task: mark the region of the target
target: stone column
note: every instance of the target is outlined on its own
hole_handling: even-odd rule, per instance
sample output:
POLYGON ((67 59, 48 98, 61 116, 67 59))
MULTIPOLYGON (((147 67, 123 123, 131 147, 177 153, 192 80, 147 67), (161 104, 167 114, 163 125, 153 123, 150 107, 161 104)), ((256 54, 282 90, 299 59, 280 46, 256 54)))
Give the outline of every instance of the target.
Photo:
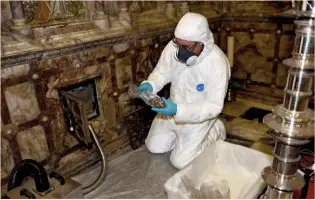
POLYGON ((33 36, 33 33, 30 27, 31 26, 27 26, 26 23, 25 15, 23 6, 22 1, 10 1, 10 5, 13 21, 14 25, 10 27, 12 28, 11 29, 20 33, 23 35, 29 36, 33 36))
POLYGON ((25 18, 23 6, 22 1, 10 1, 10 6, 12 14, 13 20, 15 26, 21 26, 25 25, 25 18))
POLYGON ((93 20, 93 19, 95 15, 95 2, 93 1, 84 1, 84 3, 87 9, 87 19, 89 20, 93 20))
POLYGON ((165 2, 161 1, 157 1, 157 11, 159 12, 163 12, 164 14, 166 6, 165 2))
POLYGON ((116 1, 104 1, 104 3, 106 14, 110 15, 109 16, 109 18, 111 29, 112 30, 121 29, 122 27, 122 26, 119 21, 118 17, 119 13, 119 9, 118 2, 116 1))
POLYGON ((174 3, 172 2, 168 2, 167 5, 165 12, 166 12, 166 16, 171 19, 177 18, 176 17, 176 10, 174 6, 174 3))
POLYGON ((110 29, 110 27, 108 15, 105 14, 104 7, 104 3, 101 1, 95 1, 95 6, 94 21, 96 26, 97 26, 101 29, 110 29))
POLYGON ((119 13, 119 21, 122 26, 127 28, 131 28, 131 16, 129 12, 128 11, 127 3, 123 1, 122 2, 118 2, 120 3, 119 8, 120 12, 119 13))
POLYGON ((181 2, 180 8, 181 14, 182 16, 189 12, 190 10, 188 3, 189 2, 181 2))

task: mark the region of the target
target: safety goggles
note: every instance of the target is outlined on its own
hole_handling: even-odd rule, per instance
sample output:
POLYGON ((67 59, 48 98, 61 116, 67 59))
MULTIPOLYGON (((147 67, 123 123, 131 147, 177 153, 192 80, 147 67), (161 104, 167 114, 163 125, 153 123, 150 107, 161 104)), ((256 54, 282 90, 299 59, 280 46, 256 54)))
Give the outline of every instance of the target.
POLYGON ((193 51, 197 45, 199 43, 197 42, 192 43, 194 44, 187 46, 189 45, 185 45, 179 44, 176 40, 176 38, 175 38, 172 40, 174 45, 177 47, 179 47, 179 46, 189 51, 193 52, 193 51))

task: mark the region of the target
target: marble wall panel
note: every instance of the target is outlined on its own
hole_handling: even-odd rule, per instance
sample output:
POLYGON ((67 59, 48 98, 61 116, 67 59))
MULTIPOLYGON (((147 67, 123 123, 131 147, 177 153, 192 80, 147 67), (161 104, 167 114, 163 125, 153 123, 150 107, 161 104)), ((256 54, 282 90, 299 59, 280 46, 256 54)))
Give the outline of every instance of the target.
POLYGON ((100 69, 101 77, 99 83, 100 91, 99 95, 101 98, 104 93, 108 93, 112 92, 113 87, 112 84, 111 70, 110 65, 107 61, 106 63, 104 63, 100 64, 100 69))
POLYGON ((23 159, 34 159, 38 161, 42 161, 47 158, 50 154, 48 147, 44 130, 42 126, 39 125, 23 131, 22 131, 18 133, 16 138, 22 158, 23 159))
POLYGON ((283 24, 282 27, 284 31, 294 31, 295 29, 295 24, 283 24))
POLYGON ((98 96, 99 100, 101 117, 100 116, 96 123, 95 121, 95 127, 99 127, 99 136, 105 141, 109 141, 117 135, 116 128, 116 104, 114 98, 110 95, 113 91, 112 81, 111 68, 109 63, 104 63, 102 64, 101 65, 101 73, 102 75, 98 82, 97 88, 98 90, 98 96))
POLYGON ((256 82, 263 83, 271 84, 275 76, 275 75, 272 71, 273 65, 274 64, 270 62, 266 62, 263 64, 263 68, 261 68, 257 69, 254 73, 251 74, 250 78, 251 80, 256 82))
POLYGON ((277 67, 276 80, 276 85, 280 87, 284 87, 286 84, 288 71, 289 67, 281 63, 280 64, 279 63, 277 67))
POLYGON ((137 64, 136 69, 136 76, 137 82, 141 82, 147 79, 148 75, 152 72, 153 68, 153 67, 150 61, 149 56, 151 50, 148 48, 142 48, 140 52, 137 54, 136 61, 137 64))
POLYGON ((253 42, 255 43, 258 50, 264 57, 272 57, 274 56, 275 40, 275 35, 271 34, 267 34, 257 33, 253 35, 255 36, 254 37, 253 42))
POLYGON ((102 96, 102 105, 103 119, 103 123, 102 125, 104 126, 102 136, 105 141, 110 141, 117 136, 117 112, 118 112, 117 109, 116 103, 114 98, 110 96, 106 93, 105 92, 102 96))
POLYGON ((130 113, 136 109, 136 107, 132 100, 128 94, 129 93, 125 93, 121 95, 120 95, 118 99, 118 114, 119 116, 123 116, 129 113, 130 113))
POLYGON ((12 152, 10 148, 8 140, 1 138, 1 178, 3 178, 7 177, 10 173, 11 171, 14 166, 14 161, 12 156, 12 152))
POLYGON ((24 65, 12 66, 14 67, 5 68, 1 69, 1 78, 3 79, 10 78, 16 76, 26 75, 29 72, 30 68, 29 64, 22 64, 24 65))
MULTIPOLYGON (((249 44, 251 44, 254 42, 251 39, 249 34, 248 33, 238 32, 232 32, 232 34, 230 35, 234 36, 234 51, 235 53, 249 44)), ((224 40, 227 41, 227 38, 224 40)))
POLYGON ((251 80, 254 81, 264 83, 271 83, 273 79, 274 75, 272 72, 273 63, 267 61, 266 57, 263 56, 254 45, 248 45, 237 53, 235 56, 235 63, 237 63, 236 67, 239 68, 233 74, 235 77, 244 79, 245 75, 245 72, 249 73, 250 75, 251 80))
POLYGON ((7 103, 11 119, 13 123, 23 123, 34 119, 37 118, 40 113, 40 109, 39 109, 35 93, 34 85, 30 83, 26 82, 26 83, 19 84, 14 86, 8 87, 3 90, 7 103))
POLYGON ((294 47, 295 37, 296 36, 290 35, 284 35, 282 36, 281 36, 280 40, 279 57, 283 59, 286 58, 291 57, 291 53, 292 53, 294 47))
POLYGON ((128 86, 128 85, 132 80, 132 73, 131 60, 129 56, 126 57, 117 59, 115 62, 116 72, 117 85, 119 89, 122 89, 128 86))
POLYGON ((233 68, 232 77, 235 78, 245 80, 247 78, 247 74, 248 74, 245 69, 241 67, 237 67, 236 64, 233 68))
POLYGON ((75 141, 69 134, 66 130, 67 130, 64 123, 64 115, 58 98, 59 98, 57 90, 55 90, 55 95, 57 96, 50 96, 50 97, 46 99, 47 109, 55 111, 53 113, 54 117, 50 123, 51 125, 52 134, 51 137, 53 145, 54 150, 54 153, 61 153, 69 148, 66 147, 74 146, 76 143, 75 141))

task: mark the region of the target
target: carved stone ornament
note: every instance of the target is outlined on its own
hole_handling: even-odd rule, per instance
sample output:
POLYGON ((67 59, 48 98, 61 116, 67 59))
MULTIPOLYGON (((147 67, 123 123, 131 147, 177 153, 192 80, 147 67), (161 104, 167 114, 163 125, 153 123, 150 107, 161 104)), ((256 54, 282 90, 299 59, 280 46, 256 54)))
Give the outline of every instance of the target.
POLYGON ((16 138, 15 137, 18 132, 18 126, 14 124, 7 124, 9 125, 2 126, 1 133, 3 137, 9 140, 14 139, 12 138, 16 138))

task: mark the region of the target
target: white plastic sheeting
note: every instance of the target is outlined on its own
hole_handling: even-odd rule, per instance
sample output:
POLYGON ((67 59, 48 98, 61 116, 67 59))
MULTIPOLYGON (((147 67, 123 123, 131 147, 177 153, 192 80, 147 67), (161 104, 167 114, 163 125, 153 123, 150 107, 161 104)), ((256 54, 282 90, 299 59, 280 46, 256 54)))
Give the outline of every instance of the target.
POLYGON ((193 198, 221 198, 244 199, 253 199, 258 197, 266 185, 261 175, 263 168, 270 165, 272 161, 272 157, 266 154, 241 146, 222 141, 219 141, 206 148, 207 149, 189 165, 183 170, 178 172, 165 183, 165 189, 167 192, 168 198, 184 199, 193 198))
MULTIPOLYGON (((165 191, 163 187, 166 181, 178 171, 171 165, 169 158, 170 154, 152 154, 143 146, 136 150, 125 154, 109 162, 108 167, 107 175, 103 184, 102 184, 95 190, 85 196, 85 198, 110 199, 114 198, 117 199, 136 199, 142 199, 167 198, 165 191)), ((99 166, 87 172, 72 178, 83 185, 87 185, 97 178, 101 166, 99 166)))

